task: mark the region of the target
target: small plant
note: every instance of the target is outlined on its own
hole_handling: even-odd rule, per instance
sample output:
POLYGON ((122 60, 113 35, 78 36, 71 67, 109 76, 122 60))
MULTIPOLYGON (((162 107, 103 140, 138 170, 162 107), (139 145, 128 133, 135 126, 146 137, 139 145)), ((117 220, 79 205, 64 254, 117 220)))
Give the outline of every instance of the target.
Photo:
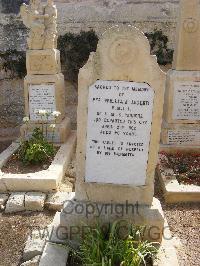
POLYGON ((12 78, 16 77, 19 78, 23 78, 26 74, 26 56, 25 52, 21 52, 16 50, 8 50, 5 52, 0 52, 0 58, 1 62, 0 69, 4 70, 6 72, 10 71, 11 76, 12 78))
POLYGON ((154 32, 148 33, 145 34, 148 39, 150 43, 151 49, 151 53, 156 55, 157 57, 158 63, 161 65, 171 64, 173 59, 173 50, 168 48, 167 46, 168 42, 169 41, 167 36, 163 34, 164 33, 160 30, 155 29, 154 32))
POLYGON ((88 59, 90 54, 90 52, 96 51, 98 41, 98 37, 97 36, 93 30, 87 32, 83 31, 82 31, 78 34, 67 33, 63 36, 59 36, 58 41, 58 49, 60 50, 61 54, 61 61, 63 69, 67 79, 71 81, 77 81, 79 69, 84 66, 88 59))
POLYGON ((58 111, 54 111, 52 112, 45 110, 35 110, 35 114, 36 114, 40 117, 41 123, 41 128, 35 128, 33 131, 31 138, 30 139, 28 135, 29 121, 29 117, 24 117, 23 120, 26 126, 25 139, 21 141, 20 150, 19 148, 18 155, 19 159, 25 164, 39 164, 47 161, 51 159, 55 154, 55 149, 52 143, 54 142, 56 125, 57 118, 62 114, 58 111), (51 143, 48 142, 48 128, 51 130, 52 134, 51 143), (52 118, 54 123, 49 125, 48 122, 51 116, 51 119, 52 118))
POLYGON ((76 265, 110 266, 139 266, 146 265, 147 261, 157 258, 156 257, 158 250, 155 245, 157 243, 152 243, 148 241, 143 240, 143 227, 135 227, 132 225, 128 225, 129 231, 128 229, 129 234, 124 237, 120 232, 124 227, 119 227, 121 226, 120 222, 115 222, 107 227, 101 227, 98 225, 94 228, 88 227, 88 231, 86 233, 80 246, 79 250, 76 250, 66 243, 67 248, 70 248, 75 259, 70 265, 75 265, 75 260, 80 262, 76 265))
POLYGON ((32 137, 28 140, 22 141, 18 153, 19 159, 25 164, 37 164, 42 163, 47 161, 55 155, 55 150, 53 144, 48 143, 48 142, 44 137, 42 132, 39 128, 35 128, 33 132, 32 137))

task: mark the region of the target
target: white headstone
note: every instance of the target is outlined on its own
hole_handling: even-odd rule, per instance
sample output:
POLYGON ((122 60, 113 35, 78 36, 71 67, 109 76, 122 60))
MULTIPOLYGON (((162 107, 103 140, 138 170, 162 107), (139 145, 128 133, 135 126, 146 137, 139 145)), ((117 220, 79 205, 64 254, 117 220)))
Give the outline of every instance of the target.
POLYGON ((151 129, 153 105, 154 91, 148 84, 142 83, 119 81, 105 81, 99 80, 89 88, 87 138, 86 167, 86 182, 110 183, 115 184, 145 185, 148 157, 151 129))
MULTIPOLYGON (((29 86, 29 106, 30 120, 33 121, 41 120, 41 115, 40 117, 37 113, 38 110, 45 110, 51 112, 56 111, 55 94, 55 85, 53 84, 43 84, 33 85, 33 84, 29 86)), ((52 117, 49 117, 49 120, 52 120, 52 117)))
POLYGON ((200 120, 200 82, 175 82, 174 87, 174 92, 173 113, 173 119, 184 120, 200 120))

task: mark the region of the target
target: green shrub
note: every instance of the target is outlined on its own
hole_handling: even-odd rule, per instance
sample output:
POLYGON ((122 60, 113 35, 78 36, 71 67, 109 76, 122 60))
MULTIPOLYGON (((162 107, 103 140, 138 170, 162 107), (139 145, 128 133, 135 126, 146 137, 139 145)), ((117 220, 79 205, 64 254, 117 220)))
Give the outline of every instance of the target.
POLYGON ((148 39, 150 43, 151 49, 151 53, 156 55, 157 57, 158 63, 161 65, 165 65, 169 63, 172 63, 173 59, 173 52, 175 52, 171 49, 168 49, 167 45, 169 40, 167 36, 163 34, 164 33, 160 30, 156 30, 155 28, 154 32, 148 33, 145 34, 148 39))
POLYGON ((96 51, 97 44, 98 42, 98 38, 94 31, 92 29, 91 31, 85 32, 83 31, 78 34, 67 33, 63 36, 59 36, 58 41, 58 49, 60 50, 61 54, 61 61, 64 72, 67 79, 73 81, 77 81, 79 69, 84 66, 84 65, 87 61, 91 52, 96 51))
MULTIPOLYGON (((67 248, 70 248, 73 254, 74 254, 74 258, 78 258, 79 262, 77 265, 109 266, 137 266, 146 265, 146 263, 156 258, 158 250, 155 245, 157 243, 153 243, 143 240, 143 227, 135 227, 132 225, 128 225, 129 230, 129 234, 125 237, 120 234, 120 230, 125 227, 119 227, 121 226, 120 222, 115 222, 105 230, 105 227, 101 227, 98 225, 94 228, 88 227, 88 231, 86 233, 78 251, 71 247, 71 245, 67 244, 67 248), (81 265, 80 260, 82 263, 81 265)), ((69 265, 76 265, 75 263, 76 259, 69 265)))
POLYGON ((39 128, 35 128, 33 132, 32 136, 29 140, 25 140, 21 142, 20 148, 18 154, 19 158, 23 163, 28 164, 37 164, 42 163, 47 161, 55 155, 55 150, 53 144, 48 143, 46 139, 44 137, 42 132, 39 128))
POLYGON ((0 53, 1 64, 0 69, 4 70, 5 72, 10 71, 11 73, 11 77, 14 78, 14 77, 23 78, 26 74, 26 56, 25 52, 21 52, 16 50, 7 50, 9 51, 1 52, 0 53))

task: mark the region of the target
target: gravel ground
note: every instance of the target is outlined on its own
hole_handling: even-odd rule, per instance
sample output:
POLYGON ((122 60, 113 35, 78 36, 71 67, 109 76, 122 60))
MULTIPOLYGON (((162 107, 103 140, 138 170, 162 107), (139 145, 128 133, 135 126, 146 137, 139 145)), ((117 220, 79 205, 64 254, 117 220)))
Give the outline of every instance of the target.
POLYGON ((178 258, 181 266, 200 266, 200 255, 199 257, 200 251, 200 204, 196 203, 174 204, 165 204, 164 201, 158 180, 156 178, 155 187, 155 196, 160 199, 165 216, 169 225, 172 236, 177 238, 176 245, 178 252, 178 258))
POLYGON ((32 230, 38 228, 36 227, 43 229, 52 222, 55 213, 47 212, 46 211, 42 213, 23 213, 15 215, 5 215, 0 212, 0 266, 16 266, 20 265, 20 262, 25 243, 32 230))

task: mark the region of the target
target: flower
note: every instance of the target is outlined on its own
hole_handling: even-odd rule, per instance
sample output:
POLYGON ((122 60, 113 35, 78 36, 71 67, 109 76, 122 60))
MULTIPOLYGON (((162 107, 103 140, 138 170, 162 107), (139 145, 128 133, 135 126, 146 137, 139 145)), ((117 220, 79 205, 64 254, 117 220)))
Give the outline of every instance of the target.
POLYGON ((40 110, 39 109, 38 114, 42 116, 47 114, 47 110, 40 110))
POLYGON ((55 117, 57 117, 61 115, 61 112, 57 111, 55 111, 51 114, 55 117))
POLYGON ((27 123, 29 121, 29 117, 24 117, 23 120, 24 123, 27 123))
POLYGON ((52 129, 55 129, 56 125, 55 124, 51 124, 49 127, 52 129))

